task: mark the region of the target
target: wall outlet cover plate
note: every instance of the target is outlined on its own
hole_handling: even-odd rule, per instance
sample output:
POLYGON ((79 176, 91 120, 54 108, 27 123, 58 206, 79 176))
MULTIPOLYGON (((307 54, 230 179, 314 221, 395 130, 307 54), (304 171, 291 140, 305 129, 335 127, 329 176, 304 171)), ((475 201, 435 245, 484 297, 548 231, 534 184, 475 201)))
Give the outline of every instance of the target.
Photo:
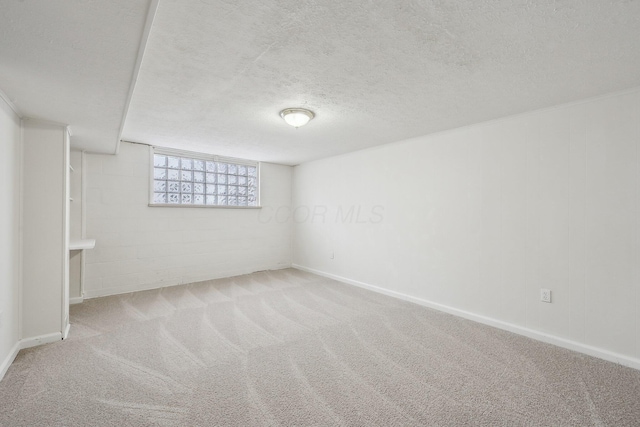
POLYGON ((543 302, 550 303, 551 301, 551 290, 547 289, 540 289, 540 300, 543 302))

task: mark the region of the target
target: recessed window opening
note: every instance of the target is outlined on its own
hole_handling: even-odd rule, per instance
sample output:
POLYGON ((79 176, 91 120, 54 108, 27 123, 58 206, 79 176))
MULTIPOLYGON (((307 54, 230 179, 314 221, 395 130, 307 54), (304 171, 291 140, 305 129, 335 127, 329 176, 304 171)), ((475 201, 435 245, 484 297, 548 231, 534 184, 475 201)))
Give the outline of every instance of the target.
POLYGON ((153 147, 152 154, 150 206, 189 206, 212 207, 254 208, 259 206, 259 163, 245 160, 153 147))

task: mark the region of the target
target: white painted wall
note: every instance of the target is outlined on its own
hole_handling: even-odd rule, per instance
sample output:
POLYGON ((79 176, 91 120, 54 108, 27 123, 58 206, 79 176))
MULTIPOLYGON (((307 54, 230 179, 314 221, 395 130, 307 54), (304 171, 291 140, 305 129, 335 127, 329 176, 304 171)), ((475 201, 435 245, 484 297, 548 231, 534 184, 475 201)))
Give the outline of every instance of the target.
POLYGON ((31 345, 56 339, 60 339, 65 328, 68 307, 64 302, 66 292, 68 269, 68 164, 69 142, 66 127, 35 120, 23 120, 23 234, 22 238, 23 266, 23 313, 22 338, 30 341, 31 345))
POLYGON ((21 120, 0 96, 0 192, 2 199, 0 206, 0 332, 0 380, 15 355, 20 337, 20 186, 21 151, 21 120))
POLYGON ((193 282, 248 273, 261 270, 285 268, 291 266, 291 222, 270 220, 267 214, 281 206, 290 208, 292 167, 263 163, 261 171, 261 198, 264 209, 241 209, 148 207, 150 146, 122 142, 118 156, 86 154, 86 238, 96 238, 96 249, 86 251, 85 282, 85 298, 193 282))
POLYGON ((294 168, 293 202, 297 212, 294 228, 294 265, 374 286, 520 328, 624 356, 640 368, 640 89, 418 138, 301 165, 294 168), (554 301, 550 304, 539 302, 539 288, 551 288, 554 301), (356 207, 351 218, 346 215, 351 207, 356 207), (335 216, 342 207, 344 219, 335 216))

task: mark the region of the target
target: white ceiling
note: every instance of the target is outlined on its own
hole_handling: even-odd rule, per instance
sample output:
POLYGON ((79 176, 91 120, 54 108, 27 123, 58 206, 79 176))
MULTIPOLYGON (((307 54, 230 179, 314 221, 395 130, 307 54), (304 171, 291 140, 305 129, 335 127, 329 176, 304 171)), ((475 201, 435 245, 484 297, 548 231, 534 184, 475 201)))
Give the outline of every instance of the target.
POLYGON ((70 125, 73 133, 72 144, 74 148, 97 152, 114 153, 117 146, 148 11, 151 0, 0 0, 0 88, 22 116, 42 119, 70 125))
POLYGON ((198 0, 160 0, 128 111, 127 102, 135 76, 139 45, 146 40, 145 19, 155 3, 149 0, 0 0, 0 87, 24 115, 70 124, 74 132, 73 147, 91 151, 114 153, 125 113, 124 140, 278 163, 293 164, 640 85, 640 0, 457 0, 352 2, 341 0, 198 0), (315 110, 316 118, 307 126, 296 130, 286 125, 278 115, 280 109, 301 106, 315 110))
POLYGON ((257 0, 204 0, 186 3, 182 0, 161 0, 154 22, 123 134, 123 139, 165 146, 287 164, 297 163, 627 88, 640 84, 640 1, 586 0, 544 1, 435 0, 431 1, 257 0), (277 114, 283 108, 301 106, 315 111, 316 119, 298 130, 287 126, 277 114))

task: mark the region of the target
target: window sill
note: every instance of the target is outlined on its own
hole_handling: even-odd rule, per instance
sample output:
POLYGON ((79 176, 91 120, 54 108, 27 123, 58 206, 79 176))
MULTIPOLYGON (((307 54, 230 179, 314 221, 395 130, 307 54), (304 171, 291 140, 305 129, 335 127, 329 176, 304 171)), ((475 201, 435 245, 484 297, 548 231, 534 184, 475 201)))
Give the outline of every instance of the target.
POLYGON ((247 209, 249 210, 262 209, 262 206, 228 206, 206 205, 191 205, 183 204, 185 205, 179 204, 151 204, 151 203, 147 205, 150 207, 158 207, 181 208, 205 208, 228 209, 247 209))

